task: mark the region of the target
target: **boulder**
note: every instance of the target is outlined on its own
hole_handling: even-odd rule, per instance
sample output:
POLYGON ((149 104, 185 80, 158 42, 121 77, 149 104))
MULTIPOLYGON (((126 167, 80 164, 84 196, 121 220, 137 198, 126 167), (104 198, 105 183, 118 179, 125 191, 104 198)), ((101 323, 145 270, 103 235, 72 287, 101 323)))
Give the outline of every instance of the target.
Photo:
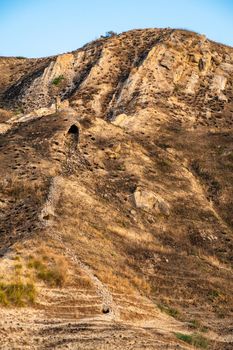
POLYGON ((170 207, 168 203, 159 195, 149 190, 144 189, 140 188, 137 188, 133 195, 134 201, 135 206, 140 209, 149 210, 155 210, 165 215, 169 215, 170 211, 170 207))

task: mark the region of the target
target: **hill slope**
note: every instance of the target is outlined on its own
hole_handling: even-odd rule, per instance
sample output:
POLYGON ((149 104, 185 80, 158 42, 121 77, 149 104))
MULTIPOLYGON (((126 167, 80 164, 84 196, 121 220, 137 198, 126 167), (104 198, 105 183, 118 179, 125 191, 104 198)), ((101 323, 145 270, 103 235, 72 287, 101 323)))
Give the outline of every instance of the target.
POLYGON ((95 41, 72 53, 39 59, 0 58, 0 158, 1 162, 0 235, 0 288, 2 349, 96 349, 191 349, 193 345, 213 349, 231 349, 233 301, 232 294, 232 233, 233 131, 233 49, 210 41, 203 36, 188 31, 165 29, 147 29, 132 31, 95 41))

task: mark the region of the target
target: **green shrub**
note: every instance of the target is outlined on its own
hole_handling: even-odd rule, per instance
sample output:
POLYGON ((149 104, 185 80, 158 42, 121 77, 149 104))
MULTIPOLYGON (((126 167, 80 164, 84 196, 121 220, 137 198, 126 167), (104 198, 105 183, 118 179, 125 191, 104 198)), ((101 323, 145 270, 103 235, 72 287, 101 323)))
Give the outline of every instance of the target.
POLYGON ((52 84, 56 86, 57 86, 64 80, 64 76, 62 75, 59 76, 53 79, 52 84))
POLYGON ((207 349, 208 347, 208 340, 204 337, 203 336, 196 333, 191 334, 175 333, 175 334, 178 339, 183 341, 198 348, 207 349))

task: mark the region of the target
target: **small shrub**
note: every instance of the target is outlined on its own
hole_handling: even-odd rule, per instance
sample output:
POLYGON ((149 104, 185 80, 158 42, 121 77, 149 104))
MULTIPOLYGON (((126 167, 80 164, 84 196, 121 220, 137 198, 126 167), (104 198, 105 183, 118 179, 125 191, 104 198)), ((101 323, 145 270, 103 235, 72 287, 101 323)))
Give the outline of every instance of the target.
POLYGON ((207 332, 208 330, 208 328, 202 325, 199 321, 194 319, 195 320, 190 320, 189 323, 188 322, 190 328, 198 330, 201 332, 207 332))
POLYGON ((117 35, 117 33, 113 31, 109 31, 104 34, 106 35, 102 35, 101 38, 109 38, 117 35))
POLYGON ((196 333, 191 334, 175 333, 175 334, 178 339, 183 341, 198 348, 208 349, 208 340, 204 337, 203 336, 196 333))
POLYGON ((35 294, 36 294, 34 285, 31 283, 27 283, 25 284, 19 281, 17 282, 7 283, 1 282, 0 285, 0 304, 4 306, 12 305, 17 306, 23 306, 27 304, 31 304, 34 303, 35 298, 35 294))
POLYGON ((17 59, 26 59, 26 57, 22 56, 16 56, 17 59))
POLYGON ((46 282, 51 286, 57 286, 61 287, 64 283, 64 277, 61 273, 59 269, 54 267, 50 269, 45 268, 37 273, 37 277, 42 280, 46 282))
POLYGON ((57 86, 64 80, 64 76, 62 75, 59 76, 53 79, 52 84, 56 86, 57 86))
POLYGON ((208 294, 209 299, 213 302, 220 297, 220 293, 216 290, 210 290, 208 294))
POLYGON ((161 311, 174 318, 179 318, 180 316, 180 314, 178 310, 176 309, 163 304, 159 304, 157 305, 160 310, 161 311))
POLYGON ((23 114, 24 113, 24 109, 21 107, 19 107, 15 109, 14 112, 15 115, 23 114))

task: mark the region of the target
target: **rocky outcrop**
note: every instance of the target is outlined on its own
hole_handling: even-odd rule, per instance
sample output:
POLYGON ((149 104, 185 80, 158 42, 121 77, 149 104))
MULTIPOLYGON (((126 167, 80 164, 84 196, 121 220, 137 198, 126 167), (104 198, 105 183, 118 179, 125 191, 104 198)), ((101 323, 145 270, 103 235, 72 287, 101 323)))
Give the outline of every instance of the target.
MULTIPOLYGON (((54 101, 54 96, 60 96, 61 100, 68 99, 77 112, 83 115, 92 115, 103 118, 113 119, 120 114, 131 114, 143 109, 153 108, 157 110, 166 105, 167 98, 172 95, 177 98, 193 121, 191 126, 196 127, 209 126, 213 127, 222 125, 223 121, 217 118, 206 118, 206 114, 201 111, 208 106, 212 114, 225 112, 221 102, 231 103, 232 68, 233 66, 232 49, 212 42, 200 35, 188 31, 165 29, 149 29, 132 31, 108 38, 102 38, 74 52, 50 58, 35 61, 29 73, 15 81, 13 75, 11 84, 0 97, 2 104, 15 106, 19 107, 28 113, 35 109, 48 108, 54 101), (190 102, 195 100, 195 107, 190 102)), ((27 60, 23 60, 22 69, 27 67, 27 60)), ((232 125, 229 117, 224 127, 232 125)), ((183 117, 176 114, 176 118, 183 122, 183 117)), ((16 64, 12 62, 12 73, 16 68, 16 64)), ((7 65, 5 60, 2 65, 7 65)))
POLYGON ((151 210, 153 210, 161 213, 165 215, 169 215, 170 210, 169 208, 169 204, 159 195, 151 191, 138 187, 134 193, 133 197, 134 197, 135 206, 140 209, 151 210))

